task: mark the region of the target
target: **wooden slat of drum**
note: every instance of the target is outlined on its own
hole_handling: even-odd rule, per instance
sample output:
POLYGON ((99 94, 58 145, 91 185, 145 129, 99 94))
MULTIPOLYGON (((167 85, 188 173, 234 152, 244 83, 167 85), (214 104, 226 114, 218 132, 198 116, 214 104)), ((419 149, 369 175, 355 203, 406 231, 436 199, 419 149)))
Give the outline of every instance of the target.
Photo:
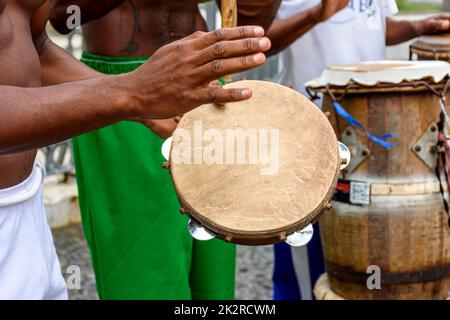
MULTIPOLYGON (((439 181, 429 181, 427 182, 416 183, 406 184, 371 184, 371 195, 373 196, 392 195, 390 196, 410 195, 414 195, 429 194, 440 193, 439 181)), ((447 185, 443 184, 444 191, 448 190, 447 185)))
MULTIPOLYGON (((389 270, 389 261, 385 258, 390 256, 390 249, 389 215, 379 215, 373 206, 368 206, 367 225, 368 223, 368 245, 369 265, 374 265, 378 266, 383 270, 389 270)), ((366 107, 367 129, 374 134, 386 133, 387 111, 400 105, 399 104, 399 98, 389 96, 390 100, 381 95, 370 95, 366 107)), ((376 161, 367 161, 367 175, 373 176, 389 177, 389 153, 383 148, 371 141, 367 141, 370 150, 372 151, 371 158, 376 158, 376 161)), ((382 298, 381 292, 376 292, 377 298, 382 298)))

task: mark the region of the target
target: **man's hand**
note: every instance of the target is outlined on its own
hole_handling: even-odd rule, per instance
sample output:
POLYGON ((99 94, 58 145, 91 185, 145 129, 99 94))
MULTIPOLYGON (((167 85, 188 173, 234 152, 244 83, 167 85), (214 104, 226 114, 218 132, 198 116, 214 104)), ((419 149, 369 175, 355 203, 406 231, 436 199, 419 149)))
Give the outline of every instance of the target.
POLYGON ((442 14, 440 15, 421 20, 403 20, 388 18, 387 21, 387 32, 386 41, 387 45, 395 45, 410 40, 419 36, 437 34, 450 31, 450 14, 442 14))
POLYGON ((321 1, 318 19, 320 21, 325 21, 332 17, 335 14, 343 9, 349 4, 349 0, 321 0, 321 1))
POLYGON ((177 121, 173 118, 169 119, 162 119, 158 120, 148 119, 143 119, 135 120, 138 122, 143 124, 148 127, 151 131, 160 137, 164 139, 167 139, 172 136, 172 134, 175 130, 177 126, 177 121))
POLYGON ((239 89, 225 89, 215 86, 209 86, 210 82, 223 76, 248 70, 262 65, 265 61, 265 56, 262 52, 268 51, 271 45, 270 40, 264 36, 264 31, 261 27, 253 26, 247 26, 238 28, 220 29, 209 33, 197 32, 188 37, 172 43, 163 47, 156 52, 147 63, 135 71, 126 75, 126 82, 135 102, 136 117, 143 119, 150 118, 165 118, 174 117, 189 111, 203 104, 210 103, 224 103, 243 100, 251 98, 251 91, 245 88, 239 89))
POLYGON ((416 22, 414 26, 415 31, 417 36, 424 35, 441 33, 450 31, 450 14, 444 14, 432 17, 416 22))

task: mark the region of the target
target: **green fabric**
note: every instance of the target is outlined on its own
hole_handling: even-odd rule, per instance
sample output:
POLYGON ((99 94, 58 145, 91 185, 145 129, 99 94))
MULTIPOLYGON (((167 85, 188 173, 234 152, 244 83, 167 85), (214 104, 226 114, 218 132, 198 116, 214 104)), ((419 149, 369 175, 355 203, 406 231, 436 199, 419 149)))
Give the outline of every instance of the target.
MULTIPOLYGON (((179 215, 179 205, 168 172, 162 169, 163 158, 161 154, 162 139, 158 137, 142 124, 125 121, 75 138, 73 142, 74 156, 83 226, 90 249, 97 283, 97 288, 101 299, 234 299, 235 258, 236 250, 235 246, 216 240, 201 243, 191 238, 187 231, 187 218, 179 215)), ((83 53, 82 61, 92 68, 107 74, 118 74, 132 71, 141 65, 148 58, 104 57, 83 53)))

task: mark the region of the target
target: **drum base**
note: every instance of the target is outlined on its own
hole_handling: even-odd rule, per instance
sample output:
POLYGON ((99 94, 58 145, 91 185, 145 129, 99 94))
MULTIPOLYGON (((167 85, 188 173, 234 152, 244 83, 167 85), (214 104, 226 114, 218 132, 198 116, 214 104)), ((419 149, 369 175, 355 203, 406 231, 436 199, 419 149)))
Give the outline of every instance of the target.
POLYGON ((320 276, 314 287, 314 294, 317 300, 345 300, 344 298, 338 295, 334 292, 331 290, 330 285, 327 273, 325 273, 320 276))

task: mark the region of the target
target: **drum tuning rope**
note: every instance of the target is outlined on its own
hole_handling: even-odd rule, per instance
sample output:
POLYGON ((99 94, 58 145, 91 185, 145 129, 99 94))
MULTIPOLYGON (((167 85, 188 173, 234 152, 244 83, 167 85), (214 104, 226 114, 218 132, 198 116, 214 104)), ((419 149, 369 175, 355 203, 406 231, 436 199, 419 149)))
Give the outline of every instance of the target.
POLYGON ((316 92, 312 92, 312 91, 309 87, 305 87, 306 91, 309 96, 310 100, 314 102, 314 101, 319 100, 320 100, 320 97, 318 93, 316 92))
POLYGON ((368 138, 377 144, 386 149, 391 149, 393 146, 393 144, 384 140, 395 137, 390 133, 384 134, 380 136, 377 136, 371 133, 363 126, 361 122, 357 120, 350 114, 349 114, 339 102, 344 98, 347 93, 350 86, 345 87, 344 92, 339 96, 334 95, 329 86, 327 84, 326 89, 328 94, 333 100, 333 107, 336 113, 347 121, 355 130, 359 134, 368 138))
POLYGON ((438 139, 436 147, 438 153, 437 162, 435 170, 436 175, 439 182, 440 192, 442 196, 444 208, 448 217, 448 226, 450 229, 450 209, 448 201, 445 195, 442 179, 442 172, 443 170, 448 189, 450 191, 450 148, 447 139, 447 127, 450 123, 447 108, 447 101, 446 96, 450 83, 450 79, 448 79, 442 91, 440 92, 424 81, 420 83, 424 85, 432 92, 439 97, 440 113, 440 119, 438 123, 438 139))

